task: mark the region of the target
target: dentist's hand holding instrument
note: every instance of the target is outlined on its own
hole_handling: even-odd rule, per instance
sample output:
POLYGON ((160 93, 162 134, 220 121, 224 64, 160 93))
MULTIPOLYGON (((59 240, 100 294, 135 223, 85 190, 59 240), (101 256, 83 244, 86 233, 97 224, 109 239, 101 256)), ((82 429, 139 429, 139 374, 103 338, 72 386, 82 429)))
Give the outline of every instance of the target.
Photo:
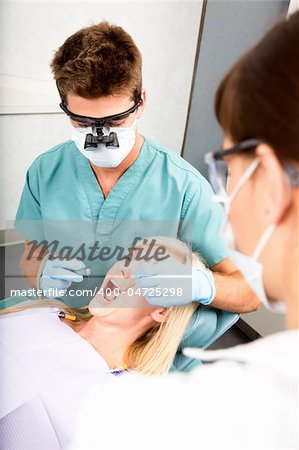
POLYGON ((50 255, 46 255, 45 259, 42 262, 37 279, 38 281, 37 288, 43 290, 43 296, 50 299, 58 297, 57 293, 59 292, 59 298, 62 297, 73 282, 78 283, 83 281, 83 276, 90 276, 90 269, 86 267, 84 263, 77 259, 64 260, 58 259, 50 259, 50 255))

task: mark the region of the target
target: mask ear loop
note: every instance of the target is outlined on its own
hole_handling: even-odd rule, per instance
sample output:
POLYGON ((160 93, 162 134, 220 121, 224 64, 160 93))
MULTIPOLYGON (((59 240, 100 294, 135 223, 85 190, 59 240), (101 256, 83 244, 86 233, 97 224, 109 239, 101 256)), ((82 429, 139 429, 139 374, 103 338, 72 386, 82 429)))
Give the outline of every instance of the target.
POLYGON ((226 221, 228 218, 231 203, 241 188, 254 172, 258 166, 260 162, 259 158, 256 158, 248 167, 245 172, 241 176, 231 194, 229 195, 225 192, 222 194, 215 194, 212 199, 212 201, 222 204, 225 210, 226 221))
MULTIPOLYGON (((253 251, 252 257, 253 259, 258 260, 262 252, 273 233, 277 225, 278 224, 274 223, 267 227, 265 231, 261 237, 254 252, 253 251)), ((289 175, 290 174, 286 171, 285 175, 286 181, 290 188, 289 195, 291 199, 291 181, 289 175)))
POLYGON ((257 168, 260 163, 260 162, 259 158, 255 158, 253 162, 249 165, 245 172, 241 176, 232 192, 228 198, 229 198, 230 202, 233 200, 245 182, 250 178, 257 168))
MULTIPOLYGON (((249 166, 242 176, 240 178, 232 192, 229 197, 230 203, 234 199, 237 194, 242 186, 252 175, 257 168, 260 163, 260 159, 257 157, 249 166)), ((265 231, 259 241, 255 250, 252 255, 252 259, 258 260, 259 257, 264 248, 271 236, 274 231, 276 224, 274 223, 269 226, 265 231)))
POLYGON ((267 227, 265 231, 261 237, 254 252, 253 251, 252 257, 253 259, 258 260, 263 250, 268 242, 276 227, 276 223, 272 223, 269 227, 267 227))

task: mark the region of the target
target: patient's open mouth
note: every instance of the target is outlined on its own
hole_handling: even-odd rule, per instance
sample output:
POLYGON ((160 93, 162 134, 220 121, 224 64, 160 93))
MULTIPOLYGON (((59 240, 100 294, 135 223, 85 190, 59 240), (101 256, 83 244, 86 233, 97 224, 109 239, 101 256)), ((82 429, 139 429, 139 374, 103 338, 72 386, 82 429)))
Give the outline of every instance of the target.
POLYGON ((108 281, 103 289, 103 299, 107 301, 108 302, 115 300, 118 297, 119 293, 119 288, 115 281, 110 279, 108 281))

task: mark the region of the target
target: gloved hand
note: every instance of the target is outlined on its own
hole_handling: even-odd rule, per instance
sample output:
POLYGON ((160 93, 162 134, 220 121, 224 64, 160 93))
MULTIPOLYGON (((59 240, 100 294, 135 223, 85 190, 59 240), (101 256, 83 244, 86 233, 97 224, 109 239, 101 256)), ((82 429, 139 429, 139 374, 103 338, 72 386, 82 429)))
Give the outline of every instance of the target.
POLYGON ((215 297, 215 286, 212 272, 208 269, 201 269, 191 268, 191 264, 183 264, 175 258, 171 257, 163 261, 157 262, 142 263, 135 269, 134 274, 136 278, 136 286, 141 289, 148 303, 164 307, 183 305, 191 302, 196 301, 205 305, 209 305, 215 297))
POLYGON ((66 260, 61 260, 57 259, 51 260, 49 259, 43 268, 39 282, 39 287, 43 292, 43 296, 50 298, 57 298, 57 290, 64 291, 59 293, 61 298, 66 293, 67 289, 71 284, 73 282, 79 282, 83 281, 83 277, 80 273, 83 273, 86 266, 83 262, 76 259, 66 260))

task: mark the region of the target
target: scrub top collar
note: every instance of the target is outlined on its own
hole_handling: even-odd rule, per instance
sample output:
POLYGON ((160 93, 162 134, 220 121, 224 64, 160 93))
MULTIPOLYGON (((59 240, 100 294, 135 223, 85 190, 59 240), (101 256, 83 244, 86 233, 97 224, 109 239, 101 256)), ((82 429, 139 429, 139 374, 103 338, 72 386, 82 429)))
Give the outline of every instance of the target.
POLYGON ((144 171, 151 163, 154 158, 154 154, 146 150, 146 139, 142 146, 138 157, 134 163, 127 169, 112 189, 107 197, 105 198, 90 164, 89 160, 81 154, 74 144, 74 148, 77 166, 79 170, 86 197, 86 204, 90 209, 92 220, 96 221, 103 220, 115 220, 118 211, 120 206, 130 191, 138 182, 142 177, 144 171))

